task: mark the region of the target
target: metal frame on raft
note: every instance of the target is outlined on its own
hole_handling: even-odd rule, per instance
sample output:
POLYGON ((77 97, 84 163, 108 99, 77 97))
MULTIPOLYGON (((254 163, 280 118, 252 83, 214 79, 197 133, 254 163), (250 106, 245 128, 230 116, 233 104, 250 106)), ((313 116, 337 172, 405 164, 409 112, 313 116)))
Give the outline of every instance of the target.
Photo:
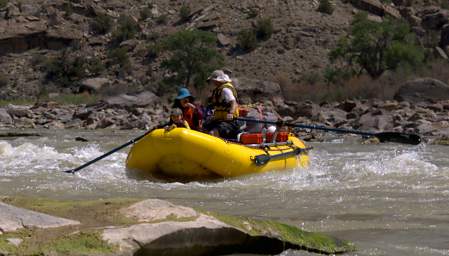
POLYGON ((293 148, 293 150, 288 152, 284 152, 279 154, 274 155, 264 154, 258 155, 250 159, 253 160, 257 166, 261 166, 267 164, 269 161, 274 160, 281 159, 302 154, 305 153, 309 153, 307 152, 313 148, 311 147, 307 147, 309 148, 293 148))
MULTIPOLYGON (((260 148, 265 150, 266 154, 256 155, 258 156, 251 157, 251 160, 258 166, 266 165, 269 161, 274 160, 283 159, 287 158, 291 156, 296 156, 304 153, 308 153, 308 151, 312 149, 312 147, 304 148, 292 147, 293 143, 292 141, 288 140, 284 142, 277 142, 278 131, 273 133, 273 137, 272 142, 266 142, 266 133, 262 131, 263 137, 263 143, 255 144, 241 144, 241 145, 252 148, 260 148), (268 154, 266 149, 271 147, 275 147, 277 146, 289 146, 291 149, 291 151, 281 153, 273 155, 268 154)), ((241 143, 241 139, 240 139, 243 134, 249 134, 246 132, 242 132, 237 135, 237 140, 232 142, 241 143)))

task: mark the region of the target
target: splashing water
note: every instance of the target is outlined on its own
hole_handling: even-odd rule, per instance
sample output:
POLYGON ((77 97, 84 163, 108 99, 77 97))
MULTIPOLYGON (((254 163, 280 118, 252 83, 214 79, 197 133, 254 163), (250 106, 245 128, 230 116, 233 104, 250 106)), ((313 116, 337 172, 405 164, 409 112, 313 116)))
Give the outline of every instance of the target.
POLYGON ((78 145, 67 148, 36 143, 27 142, 14 146, 5 141, 0 141, 0 178, 17 177, 39 177, 42 184, 37 185, 40 189, 63 190, 74 188, 79 191, 86 190, 86 194, 100 186, 107 188, 113 193, 116 189, 138 191, 145 188, 184 189, 197 189, 220 188, 233 189, 252 188, 269 189, 275 191, 282 191, 336 189, 340 187, 350 188, 371 187, 379 185, 404 186, 418 186, 428 178, 437 177, 449 177, 447 168, 440 168, 429 159, 429 155, 424 154, 426 147, 407 149, 394 146, 384 147, 378 147, 373 151, 374 146, 347 145, 335 143, 316 145, 317 149, 311 153, 311 166, 306 169, 268 173, 214 182, 166 183, 133 180, 126 176, 125 166, 126 152, 118 152, 84 169, 76 175, 72 176, 62 173, 64 170, 78 166, 96 157, 105 153, 100 144, 92 143, 85 145, 78 145))

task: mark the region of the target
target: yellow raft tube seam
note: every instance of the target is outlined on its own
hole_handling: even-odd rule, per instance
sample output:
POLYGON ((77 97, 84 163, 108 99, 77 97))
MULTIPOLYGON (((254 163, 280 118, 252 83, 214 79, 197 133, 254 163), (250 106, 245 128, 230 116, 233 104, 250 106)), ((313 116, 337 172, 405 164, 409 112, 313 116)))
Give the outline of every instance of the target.
MULTIPOLYGON (((127 169, 138 175, 164 176, 168 177, 193 180, 207 179, 225 177, 225 178, 277 170, 278 171, 308 166, 309 158, 307 154, 301 154, 297 156, 290 156, 283 159, 270 160, 267 164, 261 166, 257 166, 252 159, 257 155, 266 154, 265 150, 247 147, 240 144, 229 142, 213 136, 193 130, 182 128, 176 128, 169 131, 159 129, 155 130, 133 145, 129 153, 126 165, 127 169)), ((283 152, 293 151, 290 146, 284 145, 274 147, 267 152, 271 155, 275 155, 283 152)), ((298 148, 306 148, 304 142, 293 136, 289 136, 289 140, 298 148)))

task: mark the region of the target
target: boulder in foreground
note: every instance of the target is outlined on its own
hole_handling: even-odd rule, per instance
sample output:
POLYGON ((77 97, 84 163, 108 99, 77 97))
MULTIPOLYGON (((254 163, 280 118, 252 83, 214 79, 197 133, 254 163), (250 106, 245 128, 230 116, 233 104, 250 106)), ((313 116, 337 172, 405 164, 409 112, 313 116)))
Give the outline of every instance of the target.
MULTIPOLYGON (((322 234, 307 232, 292 226, 268 220, 258 220, 198 211, 188 207, 180 206, 161 200, 153 199, 137 202, 133 199, 118 199, 91 201, 56 201, 28 199, 12 200, 7 201, 21 207, 26 207, 67 218, 78 219, 81 224, 76 226, 69 226, 47 229, 25 227, 21 230, 15 231, 7 231, 0 235, 0 252, 7 255, 161 255, 217 255, 241 253, 264 254, 279 254, 286 250, 305 250, 311 252, 326 254, 342 253, 355 250, 351 243, 322 234), (14 244, 10 241, 22 241, 14 244)), ((19 208, 1 204, 5 207, 19 208)))

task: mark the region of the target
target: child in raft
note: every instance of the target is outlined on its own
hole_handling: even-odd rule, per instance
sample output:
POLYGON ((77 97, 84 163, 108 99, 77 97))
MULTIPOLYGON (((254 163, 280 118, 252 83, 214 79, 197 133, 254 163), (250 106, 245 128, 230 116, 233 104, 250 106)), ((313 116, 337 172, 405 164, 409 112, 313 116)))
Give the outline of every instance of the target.
POLYGON ((175 128, 185 128, 190 129, 188 122, 185 120, 184 120, 182 111, 178 108, 174 109, 173 108, 171 112, 170 113, 170 119, 168 123, 163 125, 160 127, 158 128, 163 128, 167 131, 169 131, 175 128))

